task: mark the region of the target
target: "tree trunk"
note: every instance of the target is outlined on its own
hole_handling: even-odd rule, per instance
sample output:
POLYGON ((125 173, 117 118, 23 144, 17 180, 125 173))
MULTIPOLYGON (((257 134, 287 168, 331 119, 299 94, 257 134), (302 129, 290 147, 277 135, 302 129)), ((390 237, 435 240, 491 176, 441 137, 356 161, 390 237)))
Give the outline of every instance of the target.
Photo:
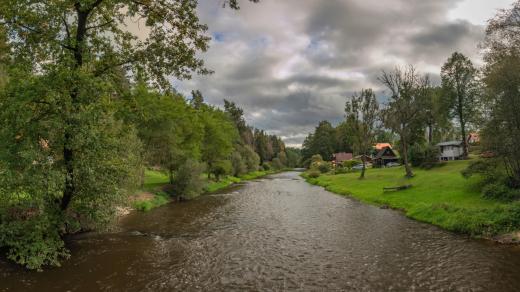
POLYGON ((413 177, 413 174, 411 166, 409 165, 408 158, 408 147, 407 142, 405 138, 401 137, 402 147, 403 153, 402 153, 404 168, 405 166, 406 176, 407 177, 413 177))
MULTIPOLYGON (((75 193, 74 168, 74 150, 72 149, 74 129, 75 119, 74 115, 78 107, 78 103, 79 89, 77 84, 73 84, 70 94, 71 104, 71 108, 64 108, 65 118, 65 127, 63 155, 66 173, 63 194, 60 204, 60 210, 65 211, 68 207, 75 193)), ((80 4, 76 4, 76 7, 78 18, 76 37, 76 45, 74 49, 74 64, 72 70, 74 72, 73 77, 77 78, 76 74, 81 68, 83 64, 83 42, 85 37, 88 17, 88 12, 82 12, 81 9, 80 4)))
POLYGON ((428 126, 428 143, 431 145, 433 142, 433 126, 434 125, 430 124, 428 126))
POLYGON ((465 127, 466 123, 464 115, 463 106, 463 99, 461 95, 459 93, 458 102, 458 112, 461 130, 462 139, 463 147, 463 157, 465 160, 468 156, 468 146, 466 136, 466 131, 465 127))
POLYGON ((365 175, 366 163, 366 159, 363 155, 362 158, 362 165, 363 165, 359 179, 364 179, 365 175))

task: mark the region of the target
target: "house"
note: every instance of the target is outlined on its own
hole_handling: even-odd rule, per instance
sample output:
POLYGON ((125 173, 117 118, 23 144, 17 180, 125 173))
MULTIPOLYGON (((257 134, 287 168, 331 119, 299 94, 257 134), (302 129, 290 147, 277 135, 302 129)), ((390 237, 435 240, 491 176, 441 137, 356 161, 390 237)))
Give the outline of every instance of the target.
POLYGON ((374 156, 372 160, 373 160, 374 167, 383 167, 387 164, 391 162, 396 162, 400 161, 396 154, 392 149, 391 147, 385 147, 377 151, 377 152, 374 156))
POLYGON ((379 151, 383 149, 388 147, 388 148, 392 149, 392 147, 390 143, 378 143, 374 146, 375 150, 379 151))
POLYGON ((342 152, 340 153, 334 153, 332 162, 334 166, 340 164, 345 161, 352 160, 353 158, 353 154, 351 153, 342 152))
POLYGON ((457 160, 462 159, 464 154, 463 147, 463 142, 461 141, 446 141, 448 142, 443 142, 436 145, 440 148, 440 155, 439 159, 444 161, 451 160, 457 160))
POLYGON ((470 133, 467 138, 467 143, 470 144, 478 144, 480 142, 480 138, 479 133, 473 132, 474 133, 470 133))

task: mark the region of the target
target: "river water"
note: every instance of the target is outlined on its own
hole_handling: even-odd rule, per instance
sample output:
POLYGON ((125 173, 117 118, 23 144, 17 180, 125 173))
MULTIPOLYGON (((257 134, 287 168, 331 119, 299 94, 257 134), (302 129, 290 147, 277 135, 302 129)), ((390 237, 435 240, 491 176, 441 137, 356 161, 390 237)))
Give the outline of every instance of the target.
POLYGON ((119 229, 112 233, 82 236, 69 242, 73 256, 59 268, 49 268, 42 272, 28 272, 4 261, 0 263, 0 291, 264 291, 334 291, 338 290, 375 291, 391 290, 400 291, 520 291, 520 247, 499 245, 484 241, 473 240, 441 230, 435 227, 408 219, 398 212, 370 206, 328 192, 319 187, 309 185, 300 178, 296 172, 288 172, 248 183, 220 194, 205 196, 186 203, 170 204, 147 213, 134 213, 121 220, 119 229))

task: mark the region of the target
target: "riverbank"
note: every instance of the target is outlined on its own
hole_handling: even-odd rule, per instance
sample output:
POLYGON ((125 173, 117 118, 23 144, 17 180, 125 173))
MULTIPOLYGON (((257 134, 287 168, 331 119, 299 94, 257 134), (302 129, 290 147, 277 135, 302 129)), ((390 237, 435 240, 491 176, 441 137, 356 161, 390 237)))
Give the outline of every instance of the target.
MULTIPOLYGON (((174 199, 163 191, 169 184, 169 179, 167 175, 159 171, 150 170, 146 170, 144 184, 142 190, 129 197, 129 204, 133 209, 145 212, 168 203, 174 199)), ((204 176, 207 183, 204 189, 204 194, 213 193, 225 189, 243 181, 252 180, 283 171, 284 170, 276 171, 271 170, 269 171, 257 171, 248 173, 238 177, 232 176, 227 176, 218 181, 208 180, 206 176, 204 176)), ((131 209, 125 208, 120 211, 121 215, 125 215, 129 213, 131 209)))
POLYGON ((358 180, 359 173, 353 173, 334 175, 322 175, 317 178, 310 178, 303 174, 307 181, 312 184, 321 186, 334 193, 350 196, 366 203, 401 210, 409 217, 417 220, 435 225, 454 232, 466 234, 476 237, 503 239, 508 238, 507 242, 518 242, 517 232, 520 228, 520 202, 509 203, 485 199, 480 195, 477 178, 467 179, 463 178, 460 172, 468 165, 469 161, 455 161, 448 163, 444 166, 428 170, 415 169, 415 177, 410 179, 403 177, 404 171, 402 167, 381 169, 368 169, 365 180, 358 180), (410 189, 385 193, 382 188, 399 186, 412 184, 410 189))

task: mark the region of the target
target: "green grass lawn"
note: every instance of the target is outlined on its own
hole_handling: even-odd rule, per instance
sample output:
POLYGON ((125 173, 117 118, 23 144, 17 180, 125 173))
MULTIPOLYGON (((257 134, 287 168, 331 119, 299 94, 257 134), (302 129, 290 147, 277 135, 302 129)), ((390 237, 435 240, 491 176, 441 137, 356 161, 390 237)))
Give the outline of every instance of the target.
POLYGON ((150 191, 169 183, 169 179, 168 175, 164 173, 159 171, 149 170, 145 170, 145 175, 144 184, 142 189, 146 191, 150 191))
MULTIPOLYGON (((224 177, 220 181, 208 180, 207 178, 207 174, 203 174, 207 184, 204 191, 211 193, 225 188, 235 183, 238 183, 245 180, 250 180, 254 179, 271 174, 275 173, 275 171, 254 171, 256 172, 251 172, 239 177, 229 176, 224 177)), ((142 188, 143 191, 151 191, 156 190, 160 187, 165 185, 169 183, 168 175, 162 172, 158 171, 150 170, 146 170, 144 184, 142 188)))
POLYGON ((452 231, 470 234, 476 236, 489 236, 497 234, 520 230, 520 203, 508 203, 484 199, 479 192, 478 177, 468 180, 462 177, 460 172, 468 165, 469 161, 455 161, 448 163, 444 166, 428 170, 414 169, 415 177, 410 179, 404 178, 404 171, 403 167, 383 169, 368 169, 364 180, 358 180, 359 173, 354 173, 335 175, 323 175, 317 178, 306 178, 310 183, 322 186, 334 193, 351 196, 363 202, 379 205, 386 205, 390 207, 403 210, 407 216, 422 221, 437 225, 452 231), (398 186, 412 184, 412 188, 405 190, 393 192, 383 192, 383 188, 398 186))

